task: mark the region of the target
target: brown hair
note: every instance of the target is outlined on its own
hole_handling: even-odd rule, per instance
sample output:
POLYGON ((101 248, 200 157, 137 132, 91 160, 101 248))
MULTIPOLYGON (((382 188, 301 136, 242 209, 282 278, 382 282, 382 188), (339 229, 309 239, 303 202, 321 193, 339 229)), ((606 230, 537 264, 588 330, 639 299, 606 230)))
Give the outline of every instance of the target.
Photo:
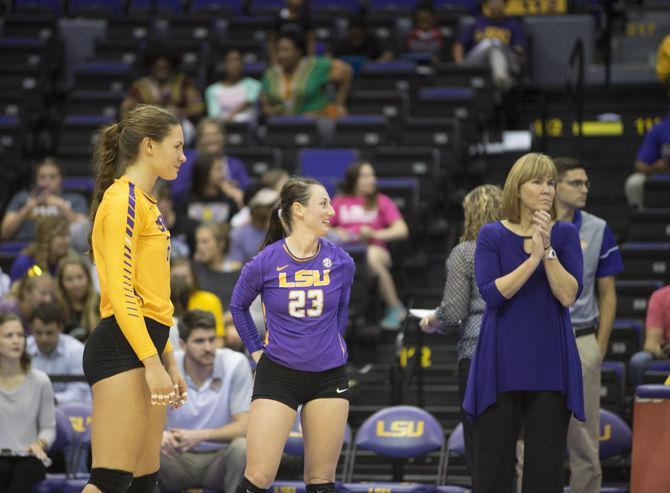
MULTIPOLYGON (((31 358, 27 350, 27 346, 25 336, 24 339, 24 345, 22 353, 20 359, 20 365, 23 371, 27 373, 30 369, 31 365, 31 358)), ((20 322, 19 318, 13 313, 5 311, 0 311, 0 326, 2 326, 8 322, 12 321, 16 321, 20 322)))
POLYGON ((171 298, 174 308, 174 313, 175 317, 181 317, 187 312, 189 299, 195 292, 200 290, 200 284, 192 262, 188 257, 179 257, 171 261, 171 272, 176 267, 184 265, 189 267, 193 281, 193 285, 189 286, 179 277, 172 275, 170 276, 171 298))
POLYGON ((478 233, 482 226, 489 223, 494 222, 502 218, 502 190, 498 186, 486 184, 477 187, 470 191, 465 197, 463 201, 463 205, 465 218, 464 225, 464 231, 460 238, 460 241, 476 240, 478 233))
POLYGON ((36 233, 35 240, 26 247, 23 253, 33 257, 36 264, 46 271, 49 267, 49 256, 52 242, 55 237, 66 232, 69 234, 69 221, 61 214, 56 216, 49 216, 38 219, 36 226, 36 233))
MULTIPOLYGON (((121 121, 107 126, 100 131, 99 138, 94 147, 95 187, 93 193, 90 212, 90 220, 93 225, 97 210, 107 188, 113 183, 114 179, 123 174, 127 166, 135 162, 138 156, 140 145, 145 137, 161 143, 175 125, 179 125, 179 120, 175 114, 168 110, 154 105, 138 105, 126 113, 121 121)), ((91 236, 89 234, 89 244, 92 252, 91 236)))
POLYGON ((209 221, 211 222, 205 222, 199 225, 197 229, 204 229, 210 231, 216 240, 216 241, 224 243, 224 247, 222 251, 223 255, 227 254, 229 248, 230 242, 230 228, 229 224, 225 223, 218 223, 209 221))
POLYGON ((66 267, 70 265, 77 265, 81 267, 85 274, 88 285, 83 307, 81 318, 78 322, 79 326, 84 329, 89 333, 97 326, 100 320, 99 309, 99 296, 94 287, 89 265, 86 260, 76 253, 72 253, 64 257, 59 261, 56 274, 56 297, 58 301, 64 309, 66 321, 70 321, 74 310, 65 290, 63 283, 63 276, 66 267))
MULTIPOLYGON (((514 164, 508 174, 504 186, 502 200, 502 207, 503 217, 507 218, 511 223, 520 223, 520 199, 519 194, 521 185, 534 179, 541 178, 546 178, 557 179, 557 173, 555 165, 549 156, 539 153, 528 153, 518 159, 514 164)), ((550 212, 552 220, 556 219, 557 215, 555 199, 551 206, 550 212)))
POLYGON ((585 171, 585 166, 581 162, 574 158, 568 157, 555 157, 553 161, 557 169, 558 177, 561 178, 565 176, 567 172, 577 169, 584 169, 585 171))
MULTIPOLYGON (((361 160, 354 163, 347 168, 344 180, 341 186, 342 191, 345 195, 354 196, 356 192, 356 187, 361 170, 363 166, 368 165, 375 169, 370 162, 365 160, 361 160)), ((375 189, 374 193, 365 197, 365 207, 368 211, 374 209, 377 205, 377 197, 378 193, 376 189, 375 189)))
POLYGON ((261 250, 270 244, 282 239, 286 234, 290 234, 293 221, 292 212, 292 205, 297 202, 306 206, 311 196, 311 192, 310 187, 314 185, 323 186, 320 182, 314 179, 305 177, 293 176, 284 185, 281 190, 278 204, 274 207, 270 217, 270 221, 266 235, 262 245, 261 250))

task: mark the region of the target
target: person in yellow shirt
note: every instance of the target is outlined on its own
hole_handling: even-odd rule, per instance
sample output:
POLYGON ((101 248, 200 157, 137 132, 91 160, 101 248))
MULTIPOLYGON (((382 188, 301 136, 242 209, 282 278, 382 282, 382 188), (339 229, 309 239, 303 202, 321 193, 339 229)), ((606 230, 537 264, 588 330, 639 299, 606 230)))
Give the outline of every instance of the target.
POLYGON ((225 336, 223 304, 217 295, 209 291, 200 289, 200 285, 190 259, 184 257, 180 257, 171 261, 171 297, 174 308, 174 316, 180 318, 188 311, 198 309, 207 311, 213 314, 215 321, 215 329, 217 340, 221 348, 225 336))
POLYGON ((96 180, 91 209, 91 251, 100 282, 100 322, 87 341, 83 357, 84 374, 92 388, 93 408, 91 431, 92 449, 91 476, 82 493, 152 493, 157 484, 162 434, 166 420, 166 405, 180 407, 186 400, 186 385, 178 369, 168 338, 173 312, 170 296, 169 277, 170 235, 154 199, 149 193, 158 177, 174 181, 185 158, 183 151, 184 136, 178 118, 171 112, 156 106, 139 105, 126 114, 121 121, 103 128, 94 150, 96 180))

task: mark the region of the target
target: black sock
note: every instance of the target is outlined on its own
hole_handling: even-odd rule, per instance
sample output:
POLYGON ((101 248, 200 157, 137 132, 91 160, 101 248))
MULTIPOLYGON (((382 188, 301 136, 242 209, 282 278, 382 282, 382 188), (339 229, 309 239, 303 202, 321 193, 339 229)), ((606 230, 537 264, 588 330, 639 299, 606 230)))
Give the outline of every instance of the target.
POLYGON ((243 477, 239 484, 237 488, 236 493, 265 493, 269 490, 258 487, 255 485, 245 477, 243 477))

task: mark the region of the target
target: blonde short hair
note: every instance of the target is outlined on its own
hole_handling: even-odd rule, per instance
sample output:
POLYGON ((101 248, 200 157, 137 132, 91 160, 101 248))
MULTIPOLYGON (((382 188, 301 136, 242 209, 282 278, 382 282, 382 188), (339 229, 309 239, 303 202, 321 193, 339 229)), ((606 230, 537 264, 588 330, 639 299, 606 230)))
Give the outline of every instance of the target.
POLYGON ((459 241, 476 240, 479 230, 486 224, 500 220, 502 217, 502 191, 498 186, 486 184, 477 187, 470 191, 465 197, 463 201, 464 217, 464 231, 459 241))
MULTIPOLYGON (((520 199, 519 192, 522 184, 535 179, 549 178, 557 181, 557 171, 553 162, 549 156, 539 153, 528 153, 517 160, 512 167, 507 176, 503 190, 502 203, 502 210, 503 216, 511 222, 516 223, 520 222, 520 199)), ((557 214, 554 198, 550 211, 552 220, 556 220, 557 214)))

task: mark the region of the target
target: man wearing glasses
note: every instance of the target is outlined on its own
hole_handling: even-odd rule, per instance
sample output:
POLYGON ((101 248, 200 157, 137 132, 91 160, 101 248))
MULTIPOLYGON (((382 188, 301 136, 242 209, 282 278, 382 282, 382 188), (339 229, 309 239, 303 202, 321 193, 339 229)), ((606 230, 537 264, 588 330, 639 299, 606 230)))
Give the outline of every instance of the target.
POLYGON ((605 220, 581 210, 585 207, 590 184, 586 170, 577 160, 569 158, 555 158, 554 162, 558 171, 556 204, 559 220, 572 222, 578 228, 584 259, 583 292, 574 305, 570 307, 570 314, 582 365, 586 422, 582 423, 572 418, 569 426, 568 441, 571 474, 570 493, 600 492, 602 474, 598 452, 601 364, 606 352, 615 317, 617 300, 615 289, 615 275, 623 270, 623 264, 618 247, 605 220))

